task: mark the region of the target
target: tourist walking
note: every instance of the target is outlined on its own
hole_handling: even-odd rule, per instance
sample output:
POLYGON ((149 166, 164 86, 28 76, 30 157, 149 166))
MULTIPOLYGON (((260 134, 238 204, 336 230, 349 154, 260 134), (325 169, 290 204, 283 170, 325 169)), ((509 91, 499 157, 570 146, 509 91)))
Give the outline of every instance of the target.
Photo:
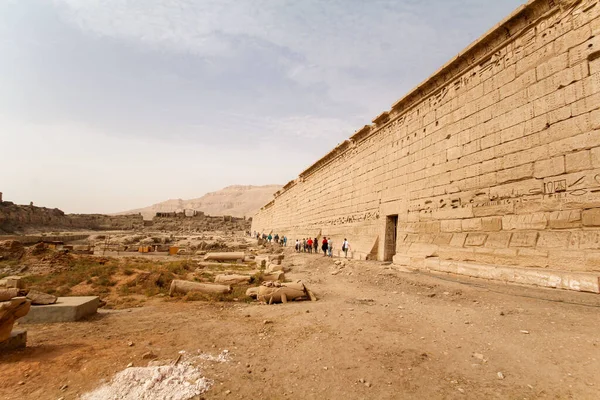
POLYGON ((326 237, 324 237, 322 243, 322 250, 324 254, 325 257, 327 252, 328 246, 328 242, 326 237))
POLYGON ((270 233, 267 238, 269 242, 270 243, 271 243, 273 238, 271 233, 270 233))
POLYGON ((313 243, 312 239, 310 237, 307 242, 307 248, 309 253, 312 253, 313 243))
POLYGON ((333 243, 331 237, 328 241, 328 256, 331 257, 332 257, 333 243))
POLYGON ((313 245, 315 254, 318 254, 318 238, 314 238, 313 245))
POLYGON ((303 238, 303 242, 302 246, 303 252, 306 252, 306 238, 303 238))
POLYGON ((287 236, 284 236, 283 239, 284 247, 287 247, 287 236))
POLYGON ((299 252, 300 247, 300 243, 298 239, 296 239, 295 246, 295 251, 298 252, 299 252))
POLYGON ((344 252, 345 256, 345 258, 347 258, 347 254, 350 247, 350 245, 347 239, 345 238, 343 243, 342 246, 342 251, 344 252))

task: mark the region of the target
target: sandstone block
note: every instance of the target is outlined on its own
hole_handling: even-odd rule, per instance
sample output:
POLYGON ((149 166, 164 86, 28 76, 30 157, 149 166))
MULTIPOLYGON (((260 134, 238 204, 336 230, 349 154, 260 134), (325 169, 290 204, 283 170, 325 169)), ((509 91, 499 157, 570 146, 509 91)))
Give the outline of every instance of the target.
POLYGON ((466 238, 465 245, 470 247, 475 246, 483 246, 486 240, 488 235, 483 233, 469 233, 466 238))
POLYGON ((558 229, 577 228, 581 227, 582 222, 580 210, 568 210, 564 211, 556 211, 549 214, 548 225, 549 229, 558 229))
POLYGON ((559 175, 565 173, 565 163, 564 156, 560 156, 549 159, 534 162, 534 178, 542 178, 550 176, 554 176, 559 175))
POLYGON ((538 232, 515 232, 512 236, 510 243, 510 247, 534 247, 536 244, 538 236, 538 232))
POLYGON ((532 214, 516 215, 507 215, 502 217, 502 222, 503 230, 542 230, 546 228, 548 223, 546 213, 533 213, 532 214))
POLYGON ((462 230, 465 231, 481 231, 482 229, 482 219, 480 218, 473 218, 471 219, 466 219, 462 220, 462 230))
POLYGON ((498 231, 502 230, 502 218, 500 217, 485 217, 487 218, 482 218, 482 230, 485 231, 491 232, 498 231))
POLYGON ((580 171, 590 169, 592 168, 591 156, 591 152, 588 150, 584 150, 578 152, 566 154, 565 158, 566 170, 567 173, 580 171))
POLYGON ((467 237, 467 233, 455 233, 452 238, 451 243, 450 241, 450 246, 455 247, 463 247, 465 243, 467 237))
POLYGON ((461 232, 462 230, 462 221, 460 220, 442 220, 441 223, 441 232, 448 232, 452 233, 457 232, 461 232))
POLYGON ((571 232, 557 232, 547 231, 545 232, 539 232, 539 238, 537 244, 537 248, 553 248, 564 249, 568 248, 571 232))
POLYGON ((509 244, 512 234, 509 232, 494 232, 489 234, 486 242, 484 247, 493 248, 508 248, 509 244))
POLYGON ((582 214, 582 222, 584 226, 600 226, 600 208, 598 208, 594 209, 584 210, 582 214))
POLYGON ((27 298, 31 301, 32 305, 44 305, 53 304, 57 302, 57 297, 52 295, 48 294, 35 290, 30 290, 27 294, 27 298))
POLYGON ((519 166, 507 169, 502 170, 497 172, 497 178, 498 184, 504 183, 521 180, 528 178, 533 177, 533 163, 530 163, 519 166))

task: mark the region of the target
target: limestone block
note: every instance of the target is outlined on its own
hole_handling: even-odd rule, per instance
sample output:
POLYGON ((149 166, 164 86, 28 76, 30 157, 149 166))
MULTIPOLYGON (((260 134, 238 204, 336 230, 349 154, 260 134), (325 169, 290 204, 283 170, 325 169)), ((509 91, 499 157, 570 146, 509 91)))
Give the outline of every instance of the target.
POLYGON ((5 288, 11 288, 24 289, 24 283, 21 276, 9 276, 0 280, 0 287, 5 288))
POLYGON ((493 248, 508 248, 512 233, 508 232, 494 232, 489 234, 484 247, 493 248))
POLYGON ((467 237, 467 233, 455 233, 450 243, 450 246, 455 247, 463 247, 465 243, 467 237))
POLYGON ((549 159, 537 161, 534 164, 534 178, 542 178, 546 177, 559 175, 565 173, 565 161, 564 156, 560 156, 549 159))
POLYGON ((558 229, 577 228, 581 227, 582 221, 581 214, 581 210, 567 210, 565 211, 554 211, 549 214, 548 227, 551 229, 558 229))
POLYGON ((512 236, 510 243, 510 247, 533 247, 537 244, 538 232, 515 232, 512 236))
POLYGON ((538 248, 560 248, 564 249, 568 248, 571 232, 562 232, 544 231, 539 233, 539 238, 537 244, 538 248))
POLYGON ((600 147, 596 147, 591 149, 591 158, 592 166, 595 168, 600 168, 600 147))
POLYGON ((572 231, 569 242, 569 249, 578 249, 582 250, 591 249, 600 249, 600 232, 596 231, 572 231))
POLYGON ((407 255, 411 257, 430 257, 435 256, 439 246, 435 245, 426 243, 412 243, 408 251, 407 255))
POLYGON ((582 214, 582 222, 584 226, 600 226, 600 208, 596 208, 594 209, 584 210, 582 214))
POLYGON ((481 217, 494 216, 508 214, 513 214, 515 206, 513 202, 490 202, 483 205, 473 205, 473 213, 475 217, 481 217))
POLYGON ((226 252, 224 253, 209 253, 204 256, 204 261, 243 261, 245 255, 244 252, 226 252))
POLYGON ((458 219, 456 220, 442 220, 441 223, 441 231, 444 232, 448 232, 452 233, 457 232, 461 232, 462 230, 462 220, 458 219))
POLYGON ((436 235, 433 241, 433 244, 438 245, 449 245, 452 239, 453 235, 450 233, 440 233, 436 235))
POLYGON ((30 311, 31 302, 24 297, 16 297, 0 303, 0 343, 10 338, 11 333, 14 323, 16 320, 25 316, 30 311))
POLYGON ((483 246, 486 240, 488 235, 483 233, 469 233, 466 238, 465 245, 470 247, 475 246, 483 246))
POLYGON ((565 158, 566 170, 567 173, 580 171, 590 169, 592 168, 591 158, 591 154, 590 150, 584 150, 578 152, 566 154, 565 158))
POLYGON ((225 285, 212 284, 202 283, 180 280, 173 280, 170 287, 169 295, 172 296, 178 293, 182 294, 186 294, 190 292, 198 292, 208 294, 226 294, 231 293, 232 289, 231 286, 225 285))
POLYGON ((482 229, 482 219, 480 218, 473 218, 469 219, 466 219, 462 220, 462 230, 466 232, 471 231, 481 231, 482 229))
POLYGON ((533 214, 517 215, 507 215, 502 217, 502 224, 503 230, 542 230, 546 228, 548 222, 547 217, 545 213, 531 213, 533 214))
POLYGON ((227 285, 245 284, 249 284, 251 279, 251 277, 246 275, 238 275, 230 274, 232 275, 220 274, 222 275, 217 275, 215 278, 215 283, 227 285))
POLYGON ((497 176, 497 180, 498 184, 504 183, 521 180, 528 178, 533 177, 533 163, 530 163, 498 171, 497 176))
POLYGON ((502 230, 502 218, 500 217, 485 217, 487 218, 482 218, 482 230, 485 231, 491 232, 498 231, 502 230))
POLYGON ((15 288, 8 288, 4 289, 0 288, 0 302, 3 301, 7 301, 13 298, 18 297, 19 293, 19 289, 15 288))
POLYGON ((47 294, 33 289, 28 292, 26 297, 31 301, 32 305, 45 305, 52 304, 56 303, 57 297, 53 295, 47 294))

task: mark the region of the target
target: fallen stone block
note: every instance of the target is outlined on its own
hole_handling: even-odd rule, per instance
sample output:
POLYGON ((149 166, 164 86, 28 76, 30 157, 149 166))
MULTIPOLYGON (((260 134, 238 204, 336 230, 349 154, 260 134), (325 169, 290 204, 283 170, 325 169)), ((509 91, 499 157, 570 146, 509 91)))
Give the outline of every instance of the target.
POLYGON ((285 273, 282 271, 274 271, 274 272, 266 274, 263 275, 263 281, 284 281, 285 279, 285 273))
POLYGON ((215 283, 230 285, 241 284, 249 284, 251 280, 251 276, 241 275, 230 275, 220 274, 222 275, 217 275, 215 278, 215 283))
POLYGON ((16 330, 11 332, 9 338, 3 341, 0 341, 0 355, 4 352, 15 350, 22 349, 26 347, 27 337, 27 332, 24 330, 16 330))
POLYGON ((57 302, 57 297, 53 295, 48 294, 35 290, 30 290, 27 294, 27 298, 32 301, 32 305, 46 305, 53 304, 57 302))
POLYGON ((5 288, 11 288, 24 289, 24 282, 22 281, 22 277, 18 276, 11 276, 0 279, 0 287, 5 288))
POLYGON ((238 261, 242 262, 245 256, 244 252, 225 252, 221 253, 208 253, 204 258, 205 261, 238 261))
POLYGON ((180 280, 173 280, 170 287, 169 295, 172 296, 177 293, 184 294, 191 292, 196 292, 208 294, 227 294, 232 292, 232 288, 228 285, 225 285, 202 283, 180 280))
POLYGON ((10 288, 6 289, 0 289, 0 301, 6 301, 18 296, 19 294, 19 289, 15 288, 10 288))
POLYGON ((309 299, 316 302, 316 298, 312 292, 306 288, 304 284, 300 281, 292 283, 264 282, 258 289, 257 300, 270 304, 277 303, 287 303, 287 301, 292 301, 296 300, 309 299))
POLYGON ((24 317, 29 312, 31 304, 29 300, 24 297, 16 297, 0 303, 0 342, 4 341, 10 338, 11 332, 15 321, 20 318, 24 317))
POLYGON ((24 323, 44 323, 67 322, 74 322, 90 316, 96 314, 100 303, 99 297, 95 296, 84 296, 82 297, 58 297, 56 303, 47 305, 42 305, 32 306, 28 315, 19 322, 24 323))
POLYGON ((246 296, 251 297, 255 299, 259 296, 258 295, 259 287, 254 287, 252 288, 248 288, 246 292, 246 296))

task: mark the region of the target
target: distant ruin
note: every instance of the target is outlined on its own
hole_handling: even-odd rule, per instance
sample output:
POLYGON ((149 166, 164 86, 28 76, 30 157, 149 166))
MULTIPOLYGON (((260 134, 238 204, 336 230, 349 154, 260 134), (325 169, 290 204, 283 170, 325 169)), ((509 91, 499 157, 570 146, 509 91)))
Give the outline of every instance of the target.
POLYGON ((599 292, 600 250, 600 4, 595 0, 530 0, 386 111, 287 184, 254 217, 252 229, 258 232, 273 232, 293 238, 330 236, 338 253, 344 238, 350 239, 350 255, 357 259, 371 258, 421 268, 552 287, 599 292))
POLYGON ((113 216, 98 214, 66 214, 58 208, 52 209, 30 205, 18 205, 8 201, 0 201, 0 234, 9 234, 17 232, 25 232, 29 230, 34 230, 39 231, 61 229, 72 229, 77 230, 81 229, 100 230, 128 230, 142 228, 144 225, 143 217, 138 214, 113 216))

